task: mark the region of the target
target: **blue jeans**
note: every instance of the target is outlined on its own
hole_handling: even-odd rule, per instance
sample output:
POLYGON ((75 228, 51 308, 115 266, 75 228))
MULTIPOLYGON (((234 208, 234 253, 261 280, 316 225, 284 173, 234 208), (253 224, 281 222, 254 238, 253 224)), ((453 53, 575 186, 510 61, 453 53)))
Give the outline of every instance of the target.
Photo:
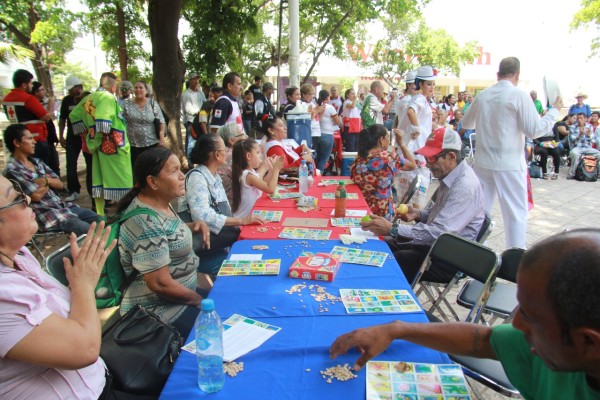
POLYGON ((325 134, 321 133, 323 134, 317 138, 315 147, 316 153, 316 167, 323 173, 326 163, 330 156, 333 148, 334 140, 333 134, 325 134))
POLYGON ((70 211, 76 215, 59 224, 57 227, 62 230, 69 233, 74 232, 78 236, 82 235, 87 233, 91 223, 95 221, 98 221, 100 217, 94 212, 88 209, 74 205, 69 208, 69 212, 70 211))

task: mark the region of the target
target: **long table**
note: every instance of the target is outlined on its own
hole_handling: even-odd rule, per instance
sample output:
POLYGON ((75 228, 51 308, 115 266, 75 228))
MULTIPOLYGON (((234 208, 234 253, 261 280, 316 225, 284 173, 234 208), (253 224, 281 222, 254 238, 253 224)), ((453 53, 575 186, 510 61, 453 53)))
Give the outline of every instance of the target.
MULTIPOLYGON (((283 215, 280 222, 270 222, 263 226, 253 225, 241 226, 240 239, 244 240, 249 239, 277 239, 279 235, 284 228, 283 224, 286 218, 318 218, 330 220, 331 214, 335 206, 335 199, 323 199, 323 193, 335 193, 335 185, 321 186, 317 185, 324 180, 346 180, 350 177, 315 177, 315 184, 309 190, 307 195, 318 198, 317 208, 308 212, 297 210, 295 199, 282 199, 274 200, 265 194, 255 202, 254 210, 277 211, 282 211, 283 215)), ((347 193, 352 193, 357 194, 358 199, 346 199, 346 210, 370 210, 358 186, 354 184, 350 184, 346 186, 347 193)), ((345 234, 349 232, 348 228, 340 227, 333 227, 329 220, 326 228, 313 228, 332 230, 329 239, 338 239, 340 234, 345 234)), ((284 191, 287 192, 298 192, 297 188, 284 191)))
MULTIPOLYGON (((217 311, 223 320, 235 313, 283 328, 279 332, 257 349, 236 360, 244 363, 244 370, 234 378, 226 377, 225 388, 216 394, 206 395, 197 387, 197 369, 195 355, 183 351, 161 395, 161 399, 183 399, 210 396, 217 399, 365 399, 365 370, 357 372, 358 378, 343 382, 335 380, 329 385, 318 371, 340 364, 353 364, 360 355, 356 350, 334 360, 329 359, 328 349, 337 336, 355 329, 398 320, 409 322, 428 322, 424 313, 347 315, 341 302, 326 305, 327 311, 323 311, 307 289, 289 295, 286 291, 294 285, 303 283, 321 285, 329 293, 339 296, 339 288, 372 289, 411 289, 385 242, 372 239, 359 247, 362 249, 384 251, 391 254, 381 268, 343 263, 333 282, 309 281, 287 278, 288 269, 294 259, 302 252, 328 252, 336 245, 343 245, 338 240, 320 241, 243 240, 234 244, 229 255, 263 253, 263 259, 281 258, 281 270, 278 276, 235 276, 219 277, 210 295, 215 301, 217 311), (266 250, 252 249, 258 245, 269 246, 266 250)), ((450 363, 448 357, 444 354, 403 341, 395 341, 390 348, 374 359, 434 363, 450 363)), ((193 331, 187 341, 194 340, 193 331)))

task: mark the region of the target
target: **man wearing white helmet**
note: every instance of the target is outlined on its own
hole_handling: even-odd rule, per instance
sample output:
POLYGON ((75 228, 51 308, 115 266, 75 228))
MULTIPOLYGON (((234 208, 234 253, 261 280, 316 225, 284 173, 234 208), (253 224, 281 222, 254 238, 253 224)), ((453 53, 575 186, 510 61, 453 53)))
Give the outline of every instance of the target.
POLYGON ((67 187, 70 195, 64 200, 69 201, 73 201, 80 197, 80 192, 81 186, 78 179, 77 168, 78 158, 82 148, 82 138, 78 135, 74 135, 71 123, 68 118, 71 111, 82 98, 83 88, 82 80, 75 76, 70 76, 66 79, 65 88, 69 93, 63 99, 60 109, 59 128, 59 138, 61 146, 66 149, 67 187), (64 135, 65 126, 67 128, 66 139, 64 135))

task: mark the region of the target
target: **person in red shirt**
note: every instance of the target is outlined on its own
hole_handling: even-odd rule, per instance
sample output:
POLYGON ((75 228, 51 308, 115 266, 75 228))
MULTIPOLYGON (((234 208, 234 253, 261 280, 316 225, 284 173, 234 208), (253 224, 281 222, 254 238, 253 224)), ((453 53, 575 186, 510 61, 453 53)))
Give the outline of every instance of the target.
POLYGON ((51 114, 42 105, 36 97, 30 94, 32 90, 34 76, 27 70, 20 69, 15 71, 12 78, 14 87, 3 99, 2 103, 7 117, 11 124, 15 124, 20 123, 25 125, 32 134, 36 143, 34 157, 40 159, 48 165, 50 152, 47 140, 48 134, 46 123, 51 120, 51 114))
POLYGON ((268 116, 265 116, 262 127, 267 140, 264 146, 264 152, 268 158, 274 155, 284 157, 284 169, 296 169, 300 166, 302 159, 306 160, 307 164, 312 164, 312 154, 310 150, 305 144, 299 146, 292 150, 284 146, 282 142, 287 136, 287 130, 281 118, 277 117, 273 118, 268 116))

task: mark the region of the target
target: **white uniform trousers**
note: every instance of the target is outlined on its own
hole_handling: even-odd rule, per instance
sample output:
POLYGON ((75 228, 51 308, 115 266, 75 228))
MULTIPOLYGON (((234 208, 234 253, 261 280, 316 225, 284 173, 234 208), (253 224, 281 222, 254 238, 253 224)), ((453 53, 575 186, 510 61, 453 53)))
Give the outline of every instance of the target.
POLYGON ((524 249, 526 244, 526 233, 528 212, 527 189, 526 181, 527 177, 525 170, 521 171, 517 170, 501 171, 491 170, 475 165, 474 170, 480 181, 482 186, 484 197, 484 209, 490 216, 497 195, 499 200, 504 226, 506 248, 517 247, 524 249))

